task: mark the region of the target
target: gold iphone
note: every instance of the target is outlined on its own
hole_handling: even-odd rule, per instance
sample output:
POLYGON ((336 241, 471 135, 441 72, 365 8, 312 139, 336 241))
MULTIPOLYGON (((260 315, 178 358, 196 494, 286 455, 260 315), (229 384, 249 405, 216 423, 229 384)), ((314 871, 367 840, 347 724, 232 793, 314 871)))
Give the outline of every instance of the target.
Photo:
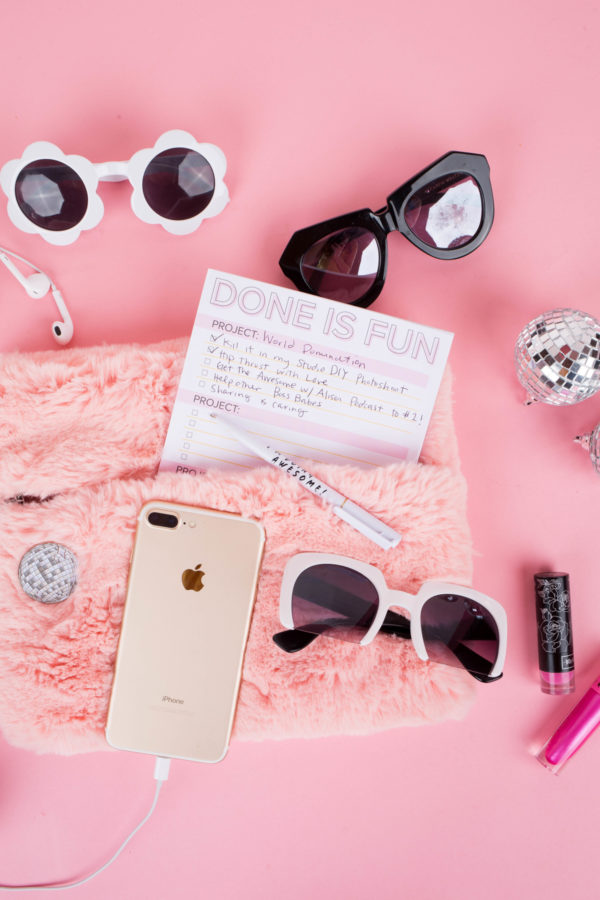
POLYGON ((264 531, 258 522, 233 514, 157 501, 147 503, 139 514, 106 729, 107 740, 113 747, 168 757, 208 762, 220 761, 227 753, 241 677, 243 660, 264 544, 264 531))

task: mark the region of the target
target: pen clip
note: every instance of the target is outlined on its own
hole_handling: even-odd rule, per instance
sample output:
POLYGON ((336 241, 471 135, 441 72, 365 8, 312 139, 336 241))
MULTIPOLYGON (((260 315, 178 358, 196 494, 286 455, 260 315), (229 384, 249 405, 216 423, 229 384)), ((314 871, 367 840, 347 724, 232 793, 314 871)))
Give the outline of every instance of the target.
POLYGON ((358 518, 350 511, 340 506, 332 507, 334 513, 340 518, 382 548, 388 550, 396 546, 400 540, 400 536, 393 532, 396 536, 395 539, 386 536, 380 533, 368 524, 358 518))

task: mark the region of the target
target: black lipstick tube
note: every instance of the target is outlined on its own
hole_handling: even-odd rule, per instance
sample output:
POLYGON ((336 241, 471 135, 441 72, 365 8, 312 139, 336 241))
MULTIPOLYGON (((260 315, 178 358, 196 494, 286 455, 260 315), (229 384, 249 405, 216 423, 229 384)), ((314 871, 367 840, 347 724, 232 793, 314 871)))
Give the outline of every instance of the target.
POLYGON ((541 690, 548 694, 565 694, 573 692, 575 687, 569 574, 560 572, 541 572, 534 575, 538 645, 538 652, 541 690))

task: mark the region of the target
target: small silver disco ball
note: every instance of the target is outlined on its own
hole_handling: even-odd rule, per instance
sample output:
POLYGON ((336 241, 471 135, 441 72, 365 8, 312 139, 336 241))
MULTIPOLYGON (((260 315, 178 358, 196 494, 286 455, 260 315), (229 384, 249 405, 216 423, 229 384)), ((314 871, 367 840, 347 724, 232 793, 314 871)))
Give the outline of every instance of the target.
POLYGON ((577 436, 575 439, 584 449, 588 451, 593 466, 596 472, 600 475, 600 422, 592 432, 577 436))
POLYGON ((517 338, 514 354, 517 375, 527 394, 526 403, 542 402, 553 405, 568 405, 577 403, 591 396, 600 389, 600 322, 585 312, 568 308, 560 308, 546 312, 526 325, 517 338))
POLYGON ((25 553, 20 562, 18 573, 20 583, 24 591, 30 598, 43 603, 58 603, 68 598, 77 584, 77 558, 66 546, 56 543, 41 543, 34 546, 25 553))

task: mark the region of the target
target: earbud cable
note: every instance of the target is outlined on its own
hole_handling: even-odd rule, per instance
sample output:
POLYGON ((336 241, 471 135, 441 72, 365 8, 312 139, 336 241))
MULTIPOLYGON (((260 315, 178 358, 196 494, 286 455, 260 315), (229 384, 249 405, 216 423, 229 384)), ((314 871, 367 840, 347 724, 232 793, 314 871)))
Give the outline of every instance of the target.
POLYGON ((48 884, 18 885, 13 886, 0 884, 0 891, 34 891, 61 890, 80 886, 88 882, 104 871, 114 862, 137 833, 149 820, 156 807, 161 788, 168 777, 170 765, 170 759, 162 757, 157 757, 155 763, 154 777, 157 782, 154 797, 149 811, 129 835, 114 854, 99 868, 90 874, 80 879, 72 881, 48 884))
MULTIPOLYGON (((40 268, 30 261, 15 252, 4 247, 0 246, 0 252, 12 257, 22 263, 26 265, 35 271, 44 274, 40 268)), ((49 276, 47 276, 50 283, 50 288, 56 289, 57 287, 49 276)))

